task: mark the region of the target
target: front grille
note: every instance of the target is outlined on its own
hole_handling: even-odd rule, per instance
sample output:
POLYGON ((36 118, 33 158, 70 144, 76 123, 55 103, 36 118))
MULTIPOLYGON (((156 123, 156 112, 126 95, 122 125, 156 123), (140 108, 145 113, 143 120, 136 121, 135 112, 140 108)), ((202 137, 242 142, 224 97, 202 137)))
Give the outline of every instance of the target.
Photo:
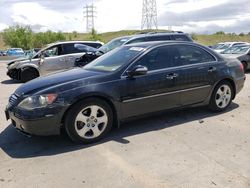
POLYGON ((18 101, 18 97, 14 94, 12 94, 9 99, 9 108, 14 106, 17 105, 18 101))

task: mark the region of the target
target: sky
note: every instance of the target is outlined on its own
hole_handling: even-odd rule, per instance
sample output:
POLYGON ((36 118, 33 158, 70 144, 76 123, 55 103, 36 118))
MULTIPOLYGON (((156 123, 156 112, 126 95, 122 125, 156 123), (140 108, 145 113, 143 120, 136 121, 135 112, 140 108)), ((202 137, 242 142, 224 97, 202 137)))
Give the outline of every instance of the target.
MULTIPOLYGON (((142 0, 0 0, 0 32, 11 25, 29 25, 36 32, 51 30, 55 31, 70 32, 74 31, 81 32, 86 32, 86 21, 83 14, 83 7, 87 4, 95 3, 96 9, 95 29, 100 33, 102 32, 132 29, 141 29, 142 0)), ((157 0, 158 25, 160 29, 166 29, 170 26, 175 30, 191 33, 200 33, 209 34, 218 31, 233 32, 237 33, 244 32, 250 32, 250 0, 157 0)))

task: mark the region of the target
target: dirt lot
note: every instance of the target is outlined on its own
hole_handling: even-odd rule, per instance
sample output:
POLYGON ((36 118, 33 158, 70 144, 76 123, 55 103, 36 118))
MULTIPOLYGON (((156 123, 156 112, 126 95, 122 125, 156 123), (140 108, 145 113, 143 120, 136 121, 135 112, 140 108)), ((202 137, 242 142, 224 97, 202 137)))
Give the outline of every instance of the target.
POLYGON ((205 108, 197 108, 165 113, 124 124, 120 129, 114 130, 108 138, 99 143, 92 145, 74 145, 67 138, 59 136, 53 137, 35 137, 29 138, 16 131, 5 119, 3 112, 9 96, 20 84, 10 81, 5 74, 6 70, 4 63, 0 63, 0 137, 0 187, 44 187, 48 188, 61 187, 137 187, 177 187, 204 188, 208 187, 235 188, 250 187, 250 74, 248 74, 244 90, 239 94, 229 110, 221 114, 212 113, 205 108))

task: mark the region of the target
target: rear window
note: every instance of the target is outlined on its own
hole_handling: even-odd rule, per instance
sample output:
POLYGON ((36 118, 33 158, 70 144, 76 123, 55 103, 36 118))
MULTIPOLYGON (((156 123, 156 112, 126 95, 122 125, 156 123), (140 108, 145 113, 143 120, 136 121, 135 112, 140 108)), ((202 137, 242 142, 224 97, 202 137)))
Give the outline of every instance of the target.
POLYGON ((184 35, 175 35, 171 36, 172 40, 181 41, 190 41, 192 40, 188 37, 184 35))
POLYGON ((162 41, 171 40, 170 36, 168 35, 164 35, 166 36, 152 36, 147 38, 147 41, 162 41))

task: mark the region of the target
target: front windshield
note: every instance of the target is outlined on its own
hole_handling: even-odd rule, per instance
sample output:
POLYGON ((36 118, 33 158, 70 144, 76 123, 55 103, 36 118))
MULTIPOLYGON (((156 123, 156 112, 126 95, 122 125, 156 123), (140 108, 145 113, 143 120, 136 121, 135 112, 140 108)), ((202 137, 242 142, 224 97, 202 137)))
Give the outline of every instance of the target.
POLYGON ((99 48, 99 52, 100 51, 104 53, 106 53, 116 48, 121 46, 122 45, 132 37, 122 37, 124 38, 114 39, 112 40, 106 44, 99 48))
POLYGON ((51 44, 46 45, 44 48, 43 48, 38 51, 38 52, 31 55, 30 58, 31 59, 35 58, 39 58, 41 53, 46 50, 50 45, 51 47, 51 44))
POLYGON ((224 49, 226 49, 230 47, 230 44, 225 44, 221 46, 217 49, 223 50, 224 49))
POLYGON ((114 71, 118 69, 123 65, 131 61, 132 60, 144 51, 145 49, 141 47, 133 47, 125 46, 116 49, 98 58, 89 64, 84 67, 84 69, 89 70, 94 70, 99 71, 110 72, 114 71))
POLYGON ((243 54, 247 53, 250 48, 250 45, 245 45, 247 46, 235 46, 228 49, 224 51, 223 50, 223 54, 243 54))

